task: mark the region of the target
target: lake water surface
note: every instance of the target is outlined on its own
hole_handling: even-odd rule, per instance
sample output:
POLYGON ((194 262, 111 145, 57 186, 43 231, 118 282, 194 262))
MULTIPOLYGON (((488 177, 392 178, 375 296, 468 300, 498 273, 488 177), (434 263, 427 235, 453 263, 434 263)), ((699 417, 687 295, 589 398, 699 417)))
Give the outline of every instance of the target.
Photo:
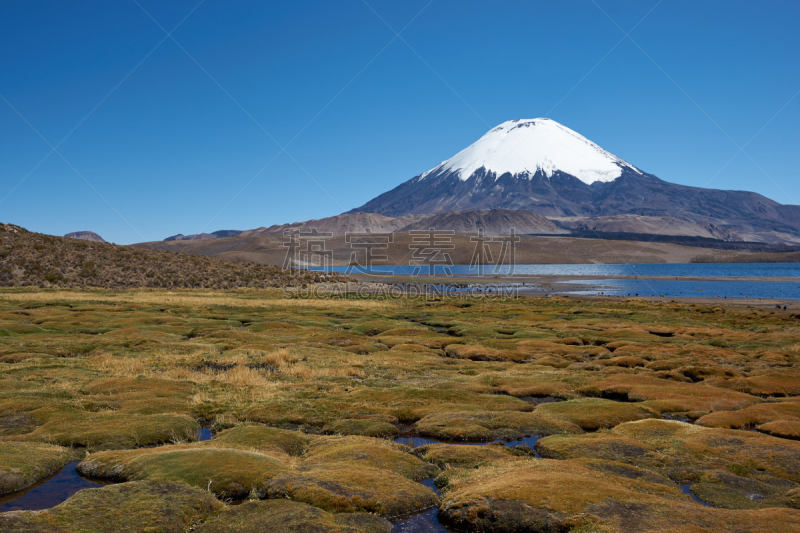
POLYGON ((790 300, 800 300, 800 279, 796 282, 774 281, 696 281, 645 279, 603 279, 599 280, 572 280, 568 282, 560 282, 553 284, 554 290, 568 294, 634 296, 661 296, 673 298, 689 297, 702 298, 740 298, 790 300), (565 284, 582 286, 582 288, 558 291, 557 287, 565 284))
MULTIPOLYGON (((529 293, 533 294, 552 293, 586 295, 645 296, 721 298, 743 298, 800 300, 800 263, 693 263, 689 264, 642 264, 518 265, 512 270, 507 266, 501 268, 499 274, 507 277, 501 280, 494 279, 494 272, 490 267, 484 270, 485 277, 478 277, 479 271, 466 265, 456 265, 450 268, 454 276, 476 276, 475 283, 482 284, 500 281, 501 285, 515 285, 508 280, 512 276, 569 276, 578 278, 567 281, 559 281, 543 286, 527 283, 525 287, 520 286, 521 294, 529 293), (636 276, 631 279, 580 279, 584 276, 636 276), (712 278, 735 278, 728 280, 716 280, 712 278), (698 280, 688 280, 680 278, 701 278, 698 280), (678 279, 652 279, 653 277, 678 279)), ((377 266, 371 273, 396 275, 397 283, 407 283, 413 280, 414 266, 377 266)), ((347 273, 348 267, 333 267, 333 271, 347 273)), ((441 277, 443 285, 447 277, 441 277)), ((465 289, 468 293, 474 289, 465 289)))
MULTIPOLYGON (((577 264, 517 265, 512 269, 508 266, 501 266, 496 273, 493 266, 484 267, 482 273, 478 268, 467 265, 455 265, 449 268, 453 275, 516 275, 525 276, 548 275, 581 276, 651 276, 692 277, 800 277, 800 263, 698 263, 676 264, 577 264)), ((378 274, 390 274, 410 276, 417 267, 404 265, 374 267, 371 273, 378 274)), ((343 273, 359 273, 364 271, 347 267, 333 267, 328 270, 343 273)), ((446 273, 439 267, 434 271, 439 275, 446 273)), ((428 276, 427 270, 423 270, 419 275, 428 276)), ((321 268, 315 268, 311 270, 324 270, 321 268)))

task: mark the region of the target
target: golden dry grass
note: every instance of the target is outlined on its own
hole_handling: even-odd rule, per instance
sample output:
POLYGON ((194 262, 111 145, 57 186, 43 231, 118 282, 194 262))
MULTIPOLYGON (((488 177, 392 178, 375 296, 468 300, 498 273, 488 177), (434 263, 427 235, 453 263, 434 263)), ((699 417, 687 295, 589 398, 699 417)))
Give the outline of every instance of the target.
POLYGON ((296 308, 320 310, 358 309, 376 311, 387 310, 389 305, 386 301, 363 299, 309 299, 286 297, 284 291, 245 289, 220 295, 220 291, 210 291, 196 290, 188 291, 172 290, 168 291, 155 289, 114 291, 103 290, 89 291, 68 290, 48 291, 31 290, 22 292, 12 289, 0 290, 0 299, 12 302, 26 301, 43 302, 98 302, 166 305, 251 307, 292 309, 296 308))
MULTIPOLYGON (((0 289, 0 442, 58 446, 62 452, 81 445, 136 467, 129 476, 176 480, 206 489, 187 465, 194 456, 215 457, 220 470, 203 474, 222 483, 240 482, 243 488, 219 494, 257 493, 304 502, 329 511, 372 511, 388 515, 436 503, 434 494, 412 480, 445 469, 438 481, 459 505, 441 507, 450 517, 511 512, 507 528, 518 527, 514 515, 577 527, 622 531, 625 515, 656 531, 671 520, 688 528, 740 527, 731 510, 704 511, 675 490, 675 481, 687 482, 722 507, 745 510, 758 529, 767 518, 792 524, 793 490, 800 490, 796 417, 800 322, 788 312, 743 307, 717 307, 636 301, 577 301, 564 298, 505 300, 292 300, 275 290, 206 291, 45 291, 0 289), (539 451, 552 459, 543 467, 522 448, 437 446, 416 452, 370 436, 392 435, 400 431, 456 440, 488 440, 540 436, 539 451), (492 473, 530 486, 542 476, 556 475, 564 502, 542 507, 527 488, 519 492, 488 482, 492 473), (236 457, 281 457, 288 470, 268 479, 249 480, 236 457), (210 443, 194 443, 199 425, 210 425, 219 434, 210 443), (708 429, 698 425, 652 419, 664 416, 742 429, 708 429), (597 523, 572 523, 572 512, 599 516, 597 523), (150 458, 134 460, 143 445, 158 445, 150 458), (672 516, 664 501, 675 502, 688 519, 672 516), (572 487, 593 487, 580 502, 572 487), (617 503, 609 507, 602 494, 613 494, 617 503), (782 438, 749 432, 754 424, 759 430, 782 438)), ((23 467, 21 459, 0 459, 0 469, 23 467)), ((476 522, 462 522, 467 529, 483 527, 476 522)))

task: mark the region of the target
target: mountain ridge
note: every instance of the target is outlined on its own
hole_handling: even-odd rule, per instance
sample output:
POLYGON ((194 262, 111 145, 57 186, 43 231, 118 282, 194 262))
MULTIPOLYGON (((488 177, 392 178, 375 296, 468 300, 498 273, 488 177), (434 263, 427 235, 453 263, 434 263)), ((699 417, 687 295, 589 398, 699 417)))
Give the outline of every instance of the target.
POLYGON ((94 232, 90 231, 79 231, 77 232, 72 232, 65 235, 64 234, 64 238, 67 238, 83 240, 94 242, 104 243, 106 242, 101 236, 94 232))
POLYGON ((204 233, 185 235, 180 233, 166 238, 163 240, 168 242, 171 241, 197 240, 208 239, 232 237, 237 235, 242 232, 239 230, 220 230, 210 233, 204 233))
POLYGON ((305 221, 275 225, 248 230, 241 233, 242 237, 258 235, 283 235, 288 231, 295 231, 304 232, 315 230, 321 233, 331 233, 335 235, 343 235, 348 232, 362 232, 368 229, 374 233, 392 233, 420 217, 411 216, 405 217, 388 217, 381 215, 369 213, 347 213, 330 217, 305 221))

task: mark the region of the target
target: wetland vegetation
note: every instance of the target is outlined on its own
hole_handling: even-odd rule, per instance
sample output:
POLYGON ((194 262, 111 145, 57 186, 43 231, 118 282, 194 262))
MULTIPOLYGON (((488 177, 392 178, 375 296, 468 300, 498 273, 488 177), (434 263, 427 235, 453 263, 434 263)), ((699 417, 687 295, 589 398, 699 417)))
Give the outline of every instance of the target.
POLYGON ((438 521, 454 531, 514 532, 533 531, 798 531, 800 517, 800 314, 765 306, 692 304, 661 301, 552 298, 486 299, 289 299, 279 290, 52 290, 13 288, 0 290, 0 493, 14 494, 79 459, 78 473, 111 485, 81 491, 45 512, 0 513, 1 531, 264 531, 392 531, 392 521, 438 507, 438 521), (527 437, 540 438, 532 448, 511 443, 527 437), (426 439, 421 447, 405 446, 411 436, 426 439), (199 429, 209 428, 215 437, 200 441, 199 429))

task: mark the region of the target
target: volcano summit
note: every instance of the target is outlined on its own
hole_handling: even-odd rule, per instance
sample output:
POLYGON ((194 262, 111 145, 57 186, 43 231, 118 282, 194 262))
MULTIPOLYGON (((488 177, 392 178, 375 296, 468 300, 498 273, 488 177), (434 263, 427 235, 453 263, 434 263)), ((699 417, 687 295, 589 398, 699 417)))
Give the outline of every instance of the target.
POLYGON ((466 181, 480 170, 496 178, 507 173, 520 178, 530 178, 540 171, 550 179, 555 172, 562 172, 573 176, 587 184, 612 181, 620 176, 625 168, 641 174, 639 170, 601 148, 581 135, 550 119, 540 118, 532 120, 518 120, 505 122, 490 131, 469 147, 422 175, 421 179, 440 173, 452 172, 457 174, 462 181, 466 181))

